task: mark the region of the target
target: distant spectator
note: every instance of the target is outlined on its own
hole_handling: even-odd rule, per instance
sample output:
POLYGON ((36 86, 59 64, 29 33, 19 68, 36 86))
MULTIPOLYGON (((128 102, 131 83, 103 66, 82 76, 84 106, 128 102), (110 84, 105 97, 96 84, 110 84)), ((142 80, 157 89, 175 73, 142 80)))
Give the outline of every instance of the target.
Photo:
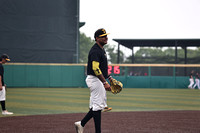
POLYGON ((134 74, 132 70, 129 74, 129 76, 133 76, 134 74))

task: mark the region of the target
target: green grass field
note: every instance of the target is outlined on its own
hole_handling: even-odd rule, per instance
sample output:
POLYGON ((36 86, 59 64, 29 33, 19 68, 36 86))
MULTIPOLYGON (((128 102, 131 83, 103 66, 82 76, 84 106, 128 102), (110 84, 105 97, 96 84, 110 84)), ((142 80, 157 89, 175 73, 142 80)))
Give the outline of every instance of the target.
MULTIPOLYGON (((71 113, 79 113, 88 111, 89 101, 89 88, 7 88, 7 100, 6 102, 7 110, 14 112, 14 116, 27 115, 52 114, 71 113)), ((115 95, 107 91, 107 100, 108 106, 112 107, 114 112, 131 111, 147 111, 170 110, 200 110, 200 90, 178 89, 142 89, 124 88, 121 93, 115 95)))

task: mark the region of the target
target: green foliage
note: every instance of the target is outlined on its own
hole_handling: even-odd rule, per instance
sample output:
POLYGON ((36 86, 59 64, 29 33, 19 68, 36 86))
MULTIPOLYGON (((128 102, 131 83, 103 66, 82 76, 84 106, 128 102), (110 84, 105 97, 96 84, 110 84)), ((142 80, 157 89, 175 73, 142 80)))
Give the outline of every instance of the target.
POLYGON ((79 48, 80 53, 79 62, 82 63, 87 63, 87 59, 90 48, 94 45, 95 41, 91 39, 91 38, 86 36, 84 33, 80 33, 80 50, 79 48))
POLYGON ((161 48, 142 48, 136 52, 135 56, 138 57, 151 57, 159 55, 160 56, 164 56, 164 53, 163 53, 161 48))
MULTIPOLYGON (((105 47, 104 47, 106 51, 107 52, 109 57, 108 60, 109 63, 116 64, 117 63, 117 59, 118 55, 116 54, 118 54, 115 46, 113 45, 107 44, 109 45, 105 45, 105 47)), ((121 50, 120 52, 120 59, 119 59, 121 64, 121 62, 124 62, 125 56, 123 52, 121 50)))
MULTIPOLYGON (((164 49, 160 48, 140 48, 135 54, 134 58, 135 63, 175 63, 175 49, 171 48, 164 49)), ((196 64, 200 63, 199 54, 200 50, 199 48, 197 49, 187 49, 187 55, 188 63, 191 64, 196 64)), ((177 49, 177 60, 179 64, 184 64, 185 53, 183 48, 179 49, 181 48, 177 49)), ((128 57, 128 62, 131 63, 131 60, 132 56, 128 57)))

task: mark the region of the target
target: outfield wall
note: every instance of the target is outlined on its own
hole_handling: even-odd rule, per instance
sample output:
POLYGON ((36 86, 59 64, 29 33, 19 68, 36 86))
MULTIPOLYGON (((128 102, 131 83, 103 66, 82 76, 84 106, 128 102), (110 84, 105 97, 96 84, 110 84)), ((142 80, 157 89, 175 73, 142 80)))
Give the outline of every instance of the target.
POLYGON ((116 79, 122 81, 125 88, 187 88, 188 84, 189 86, 189 81, 188 77, 180 76, 181 77, 164 76, 117 76, 116 79))
POLYGON ((84 87, 85 85, 85 68, 84 66, 72 65, 64 65, 58 64, 60 65, 52 64, 39 64, 41 65, 36 64, 32 64, 28 63, 30 64, 15 64, 5 65, 5 81, 8 87, 84 87))
MULTIPOLYGON (((8 87, 86 87, 85 81, 86 73, 86 65, 84 64, 58 64, 32 63, 22 63, 12 63, 4 65, 5 69, 5 83, 6 83, 8 87)), ((123 83, 125 88, 187 88, 187 87, 189 83, 188 76, 150 76, 152 75, 144 76, 130 76, 126 74, 124 75, 116 75, 116 74, 112 76, 123 83)))

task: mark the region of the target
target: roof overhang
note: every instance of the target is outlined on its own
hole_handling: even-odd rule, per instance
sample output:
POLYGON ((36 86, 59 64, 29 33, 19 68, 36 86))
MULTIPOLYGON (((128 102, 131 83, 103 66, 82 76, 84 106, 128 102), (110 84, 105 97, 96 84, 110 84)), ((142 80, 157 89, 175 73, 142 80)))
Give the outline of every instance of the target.
POLYGON ((115 41, 119 43, 119 44, 131 49, 134 47, 177 47, 175 46, 182 47, 200 47, 200 39, 112 39, 115 41))

